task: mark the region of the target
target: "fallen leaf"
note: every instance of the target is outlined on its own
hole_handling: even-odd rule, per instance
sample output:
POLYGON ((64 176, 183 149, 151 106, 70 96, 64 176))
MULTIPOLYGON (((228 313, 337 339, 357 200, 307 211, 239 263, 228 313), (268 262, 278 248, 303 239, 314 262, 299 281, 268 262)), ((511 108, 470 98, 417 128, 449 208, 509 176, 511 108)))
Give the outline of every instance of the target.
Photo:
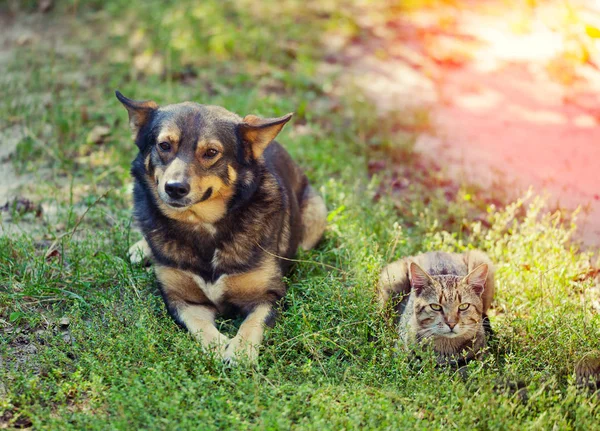
POLYGON ((52 9, 54 3, 53 0, 39 0, 38 3, 38 10, 43 13, 47 12, 51 9, 52 9))
POLYGON ((42 209, 41 205, 35 205, 31 200, 24 198, 16 198, 11 202, 7 202, 4 206, 0 207, 0 211, 13 211, 17 213, 22 215, 31 212, 35 212, 37 218, 42 215, 42 209))
POLYGON ((102 144, 106 137, 110 135, 110 127, 103 125, 96 125, 89 133, 87 136, 86 143, 89 144, 102 144))
POLYGON ((591 268, 586 272, 581 274, 574 278, 575 281, 584 281, 588 279, 597 277, 600 273, 600 268, 591 268))
POLYGON ((46 259, 46 261, 50 261, 54 259, 55 258, 60 258, 61 255, 59 251, 55 249, 52 249, 51 251, 47 253, 45 257, 46 259))

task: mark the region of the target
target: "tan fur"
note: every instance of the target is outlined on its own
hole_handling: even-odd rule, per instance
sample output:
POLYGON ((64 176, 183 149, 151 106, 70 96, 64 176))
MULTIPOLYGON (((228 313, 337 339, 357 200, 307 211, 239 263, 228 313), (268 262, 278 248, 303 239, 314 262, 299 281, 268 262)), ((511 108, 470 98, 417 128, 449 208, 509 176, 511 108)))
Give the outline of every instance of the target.
MULTIPOLYGON (((205 176, 201 177, 193 176, 190 179, 190 186, 193 192, 190 196, 192 200, 198 200, 209 187, 212 187, 213 191, 211 196, 208 200, 194 204, 183 211, 179 209, 170 207, 160 198, 156 182, 149 179, 148 183, 155 195, 159 206, 162 212, 170 218, 187 223, 210 224, 214 223, 219 220, 225 215, 228 203, 234 193, 234 188, 237 177, 237 173, 231 165, 228 165, 229 184, 227 186, 218 176, 205 176)), ((165 172, 160 167, 156 167, 154 173, 155 180, 158 180, 158 187, 170 180, 176 179, 175 176, 179 172, 174 172, 168 179, 165 172)))
POLYGON ((157 198, 159 198, 157 187, 157 183, 164 183, 163 178, 165 171, 162 166, 156 166, 154 169, 154 175, 153 177, 149 177, 147 178, 147 182, 153 190, 157 198))
POLYGON ((257 306, 247 317, 241 325, 237 334, 230 342, 224 353, 224 359, 228 362, 235 362, 238 357, 243 356, 253 363, 257 360, 259 347, 263 340, 265 327, 265 322, 272 310, 272 304, 265 303, 257 306))
POLYGON ((243 178, 243 183, 247 186, 251 184, 254 180, 254 176, 253 173, 248 171, 244 177, 243 178))
MULTIPOLYGON (((190 176, 190 184, 193 194, 199 197, 202 196, 207 189, 212 188, 212 194, 208 201, 217 199, 220 197, 222 198, 226 196, 230 198, 233 193, 233 188, 230 186, 226 186, 224 182, 218 176, 212 175, 200 176, 190 176)), ((196 200, 194 197, 192 200, 196 200)))
POLYGON ((488 257, 482 252, 476 250, 461 254, 434 252, 406 258, 392 263, 384 268, 380 276, 378 286, 379 305, 383 308, 390 304, 399 327, 400 342, 406 347, 419 341, 432 347, 443 363, 450 355, 462 355, 467 358, 476 357, 485 343, 485 335, 482 318, 488 310, 494 295, 494 268, 488 257), (458 308, 460 304, 470 304, 464 311, 458 308), (440 310, 433 309, 432 304, 440 310))
POLYGON ((488 256, 484 253, 478 250, 470 250, 462 254, 465 262, 467 266, 467 270, 469 273, 482 264, 488 264, 488 273, 484 291, 482 295, 483 307, 483 314, 487 313, 491 305, 495 292, 495 268, 488 256))
POLYGON ((251 115, 242 118, 221 107, 186 102, 159 108, 153 103, 147 105, 128 99, 117 92, 117 96, 130 112, 148 124, 137 122, 138 132, 135 142, 141 150, 131 167, 135 182, 134 201, 136 220, 146 239, 136 245, 143 256, 153 254, 160 288, 169 313, 180 324, 184 325, 206 347, 216 344, 223 358, 231 362, 242 356, 256 361, 258 345, 262 342, 265 324, 274 318, 273 309, 287 291, 281 276, 290 269, 291 259, 299 246, 310 249, 318 242, 325 228, 326 210, 323 200, 310 188, 306 176, 281 145, 273 141, 291 115, 264 119, 251 115), (240 312, 247 315, 236 336, 230 342, 214 325, 215 313, 240 312), (240 202, 230 202, 234 195, 240 202), (170 146, 158 145, 167 141, 170 146))
POLYGON ((186 172, 187 164, 182 160, 176 157, 166 168, 163 173, 159 168, 156 169, 155 178, 159 180, 159 187, 163 187, 165 183, 181 181, 185 178, 186 172))
POLYGON ((303 229, 302 240, 300 246, 305 250, 309 250, 315 247, 323 235, 326 228, 327 218, 327 210, 323 198, 315 192, 313 188, 309 186, 306 192, 306 197, 301 208, 303 229))
POLYGON ((228 276, 225 282, 226 286, 226 293, 232 303, 239 305, 246 303, 250 303, 259 302, 264 296, 267 289, 271 286, 276 285, 281 276, 279 269, 275 263, 275 259, 271 257, 267 257, 263 263, 256 269, 252 271, 228 276))
POLYGON ((481 356, 481 349, 484 347, 485 339, 482 335, 481 337, 472 337, 467 344, 463 339, 453 339, 438 337, 432 340, 432 346, 434 351, 439 355, 438 359, 438 363, 446 363, 454 356, 456 357, 463 356, 467 359, 478 358, 481 356))
POLYGON ((159 206, 162 212, 169 218, 183 222, 197 224, 207 223, 210 224, 214 223, 222 218, 226 212, 227 204, 223 199, 215 199, 196 204, 182 211, 172 208, 161 202, 159 202, 159 206))
MULTIPOLYGON (((393 262, 385 267, 380 274, 377 290, 380 305, 384 306, 392 296, 403 295, 410 293, 410 286, 408 278, 408 269, 407 262, 411 261, 415 261, 422 267, 426 267, 430 265, 431 256, 426 253, 411 258, 403 259, 393 262)), ((487 255, 479 250, 470 250, 460 254, 451 254, 451 258, 466 265, 466 271, 465 275, 484 262, 488 265, 488 274, 484 291, 482 295, 483 307, 483 314, 487 313, 493 299, 495 292, 495 267, 487 255)))
POLYGON ((227 204, 232 193, 228 193, 224 194, 217 194, 218 197, 212 198, 206 201, 194 205, 189 208, 188 221, 192 221, 194 223, 214 223, 222 218, 225 214, 227 210, 227 204))
POLYGON ((201 344, 203 348, 209 350, 216 349, 216 354, 223 355, 226 347, 231 339, 218 331, 214 324, 216 314, 214 309, 206 306, 199 306, 191 305, 182 307, 179 311, 180 318, 189 331, 201 344))
POLYGON ((251 143, 252 151, 254 158, 258 159, 262 154, 266 148, 275 138, 279 133, 283 127, 289 120, 293 114, 288 114, 285 116, 272 119, 263 119, 253 115, 248 115, 244 117, 241 127, 241 131, 245 140, 251 143))
MULTIPOLYGON (((188 223, 200 224, 205 223, 211 224, 216 222, 224 216, 227 210, 228 203, 234 193, 233 186, 237 177, 234 169, 230 165, 229 170, 229 175, 231 182, 229 185, 225 185, 221 179, 215 176, 209 176, 201 178, 196 177, 192 177, 190 182, 192 189, 196 191, 196 195, 201 196, 209 187, 213 187, 213 193, 209 199, 195 204, 182 210, 170 207, 160 199, 155 182, 149 180, 148 183, 154 192, 159 206, 162 212, 167 216, 172 219, 188 223)), ((155 168, 155 178, 159 179, 159 183, 163 183, 162 179, 164 174, 159 168, 155 168)))
POLYGON ((229 180, 232 185, 236 183, 237 179, 237 173, 235 169, 230 165, 228 165, 228 172, 229 180))
POLYGON ((160 265, 156 265, 155 270, 157 277, 163 285, 164 293, 173 301, 179 303, 186 302, 203 303, 208 302, 208 299, 191 276, 190 276, 183 271, 173 268, 160 265))
POLYGON ((185 272, 173 268, 157 265, 155 268, 156 275, 163 287, 164 294, 168 297, 172 306, 176 308, 178 314, 181 320, 188 329, 202 344, 203 348, 212 348, 214 344, 223 345, 229 341, 228 337, 220 333, 214 324, 216 312, 215 308, 209 305, 201 305, 209 302, 207 297, 197 284, 192 277, 185 272))
MULTIPOLYGON (((289 242, 291 235, 291 230, 289 222, 286 216, 285 218, 281 227, 281 231, 279 239, 279 249, 285 249, 286 245, 290 243, 289 242)), ((289 214, 289 210, 286 210, 286 215, 289 214)))
POLYGON ((217 307, 223 302, 224 294, 226 290, 226 279, 230 276, 223 275, 216 280, 208 282, 203 278, 191 272, 185 272, 190 275, 196 283, 198 288, 201 289, 211 303, 217 307))
POLYGON ((177 258, 178 262, 185 263, 190 263, 194 261, 194 256, 192 252, 185 248, 182 248, 178 242, 174 240, 162 237, 162 236, 152 233, 148 236, 149 240, 160 253, 175 257, 177 258))
POLYGON ((124 105, 128 111, 129 119, 129 124, 131 129, 135 135, 138 131, 142 125, 146 123, 153 110, 159 108, 155 101, 139 101, 132 105, 124 105))
POLYGON ((386 305, 393 295, 400 295, 401 297, 410 293, 410 285, 408 282, 408 270, 407 263, 403 258, 386 266, 381 272, 378 283, 378 298, 380 307, 382 308, 386 305))
POLYGON ((179 143, 180 138, 181 134, 181 131, 177 125, 173 122, 166 122, 161 125, 161 129, 158 134, 157 139, 156 138, 157 143, 165 142, 169 143, 176 148, 179 143))
POLYGON ((197 143, 196 152, 196 156, 202 165, 208 167, 214 164, 222 157, 223 147, 222 143, 214 139, 209 141, 202 139, 197 143), (208 149, 214 149, 219 152, 216 156, 210 159, 206 159, 203 157, 205 153, 208 149))
POLYGON ((600 350, 588 352, 578 361, 575 367, 575 375, 578 384, 588 386, 593 389, 600 388, 600 350))
POLYGON ((265 296, 265 291, 280 279, 281 275, 275 263, 275 259, 270 257, 257 269, 246 273, 224 276, 222 282, 218 279, 217 284, 222 291, 210 296, 202 290, 202 280, 192 274, 179 270, 159 265, 155 267, 156 274, 163 287, 164 294, 168 297, 170 304, 177 310, 177 314, 188 329, 208 350, 218 346, 217 352, 227 361, 233 361, 242 353, 247 359, 256 360, 258 349, 263 337, 265 322, 272 310, 272 305, 262 300, 269 300, 265 296), (242 305, 254 302, 259 303, 250 313, 240 327, 236 336, 231 341, 217 330, 214 324, 215 313, 224 297, 228 297, 230 302, 242 305), (214 304, 214 306, 202 305, 203 303, 214 304), (224 343, 229 343, 224 350, 224 343))

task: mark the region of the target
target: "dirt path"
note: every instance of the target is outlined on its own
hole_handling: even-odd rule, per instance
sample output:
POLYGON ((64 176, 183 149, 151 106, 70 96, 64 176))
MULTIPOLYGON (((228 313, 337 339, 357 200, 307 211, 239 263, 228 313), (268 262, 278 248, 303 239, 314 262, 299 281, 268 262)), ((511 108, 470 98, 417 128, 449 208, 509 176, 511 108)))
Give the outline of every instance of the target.
MULTIPOLYGON (((18 176, 16 172, 11 159, 16 150, 17 146, 23 135, 21 127, 2 122, 0 124, 0 207, 4 207, 10 200, 14 199, 16 191, 20 186, 26 183, 29 179, 18 176)), ((13 24, 9 18, 0 13, 0 26, 4 29, 0 34, 0 69, 4 70, 7 64, 12 61, 17 45, 27 43, 33 36, 33 32, 24 26, 17 25, 13 24)), ((11 78, 5 72, 2 78, 3 82, 11 78)))
POLYGON ((378 37, 362 48, 356 46, 349 48, 350 70, 382 112, 415 109, 428 109, 433 133, 422 134, 417 141, 417 149, 447 163, 453 175, 490 187, 506 187, 516 196, 531 186, 550 195, 550 204, 571 209, 584 206, 580 219, 580 237, 587 246, 600 246, 600 72, 594 64, 594 39, 580 35, 594 23, 600 23, 600 12, 581 0, 574 16, 565 16, 564 5, 551 4, 524 12, 522 8, 506 9, 506 2, 462 2, 461 6, 450 8, 438 7, 368 24, 378 37))
MULTIPOLYGON (((0 235, 28 232, 43 231, 41 220, 42 213, 46 222, 56 223, 57 211, 56 203, 48 201, 39 203, 43 198, 36 189, 36 185, 44 182, 53 176, 51 167, 39 167, 33 171, 24 171, 15 168, 14 160, 17 156, 19 144, 25 139, 34 135, 27 125, 23 115, 0 117, 0 235), (27 213, 31 215, 26 222, 21 216, 27 213), (13 211, 18 214, 17 221, 13 220, 13 211)), ((26 71, 21 72, 13 67, 21 53, 29 49, 51 52, 54 47, 60 47, 64 50, 71 49, 71 45, 63 42, 67 26, 43 13, 16 14, 0 8, 0 68, 3 72, 0 78, 0 86, 6 94, 6 98, 0 102, 5 102, 5 110, 14 99, 24 101, 33 106, 46 106, 53 96, 49 90, 41 93, 31 92, 19 83, 27 76, 26 71)), ((49 132, 54 125, 45 124, 44 129, 49 132)))
MULTIPOLYGON (((345 47, 346 73, 368 94, 381 112, 422 110, 429 113, 430 132, 421 133, 417 141, 417 150, 434 156, 458 178, 464 177, 488 187, 507 187, 516 197, 530 186, 550 192, 551 204, 569 208, 584 206, 584 212, 580 217, 580 236, 586 244, 596 247, 600 245, 600 74, 592 53, 600 51, 581 35, 592 22, 600 28, 600 7, 583 0, 578 2, 577 19, 569 18, 558 2, 526 11, 521 8, 506 9, 506 1, 462 0, 457 7, 439 7, 391 17, 368 13, 358 16, 359 24, 371 31, 373 38, 345 47)), ((0 135, 0 208, 16 197, 16 191, 33 178, 17 175, 10 160, 23 133, 18 125, 3 124, 0 135)), ((11 58, 21 46, 41 39, 39 28, 43 16, 35 15, 26 22, 0 22, 6 30, 0 34, 0 66, 11 58)))
MULTIPOLYGON (((4 71, 0 79, 0 87, 4 86, 4 90, 7 94, 8 101, 17 96, 14 83, 22 79, 22 75, 14 71, 8 71, 8 66, 19 55, 19 51, 32 45, 47 44, 51 43, 58 32, 56 30, 50 31, 47 25, 45 16, 39 13, 19 16, 18 19, 4 11, 0 10, 0 59, 0 70, 4 71)), ((18 118, 0 118, 0 209, 19 197, 19 189, 40 179, 30 174, 18 173, 13 164, 13 158, 17 150, 18 143, 27 135, 25 127, 18 118)), ((33 101, 37 95, 30 94, 26 95, 20 94, 21 97, 28 97, 33 101)), ((0 226, 1 233, 4 226, 0 226)))

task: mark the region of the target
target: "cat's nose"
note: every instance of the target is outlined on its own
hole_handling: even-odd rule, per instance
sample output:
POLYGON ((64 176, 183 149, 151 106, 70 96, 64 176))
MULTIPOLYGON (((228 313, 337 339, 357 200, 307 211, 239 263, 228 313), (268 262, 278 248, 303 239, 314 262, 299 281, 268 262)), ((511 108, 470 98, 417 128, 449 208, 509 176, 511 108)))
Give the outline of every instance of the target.
POLYGON ((457 323, 455 322, 446 322, 446 323, 450 329, 451 330, 453 330, 457 323))

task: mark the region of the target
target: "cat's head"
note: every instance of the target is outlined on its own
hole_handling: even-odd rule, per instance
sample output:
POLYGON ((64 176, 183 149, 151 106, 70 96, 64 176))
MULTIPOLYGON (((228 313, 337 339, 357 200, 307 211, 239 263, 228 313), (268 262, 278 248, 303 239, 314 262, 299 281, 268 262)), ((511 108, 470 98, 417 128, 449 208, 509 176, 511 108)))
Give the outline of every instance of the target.
POLYGON ((409 266, 409 277, 411 286, 415 293, 414 311, 417 323, 417 337, 421 339, 438 336, 450 338, 463 337, 474 337, 481 326, 483 304, 481 296, 484 290, 488 271, 488 264, 482 264, 471 271, 467 276, 447 275, 437 275, 431 276, 415 263, 411 262, 409 266))

